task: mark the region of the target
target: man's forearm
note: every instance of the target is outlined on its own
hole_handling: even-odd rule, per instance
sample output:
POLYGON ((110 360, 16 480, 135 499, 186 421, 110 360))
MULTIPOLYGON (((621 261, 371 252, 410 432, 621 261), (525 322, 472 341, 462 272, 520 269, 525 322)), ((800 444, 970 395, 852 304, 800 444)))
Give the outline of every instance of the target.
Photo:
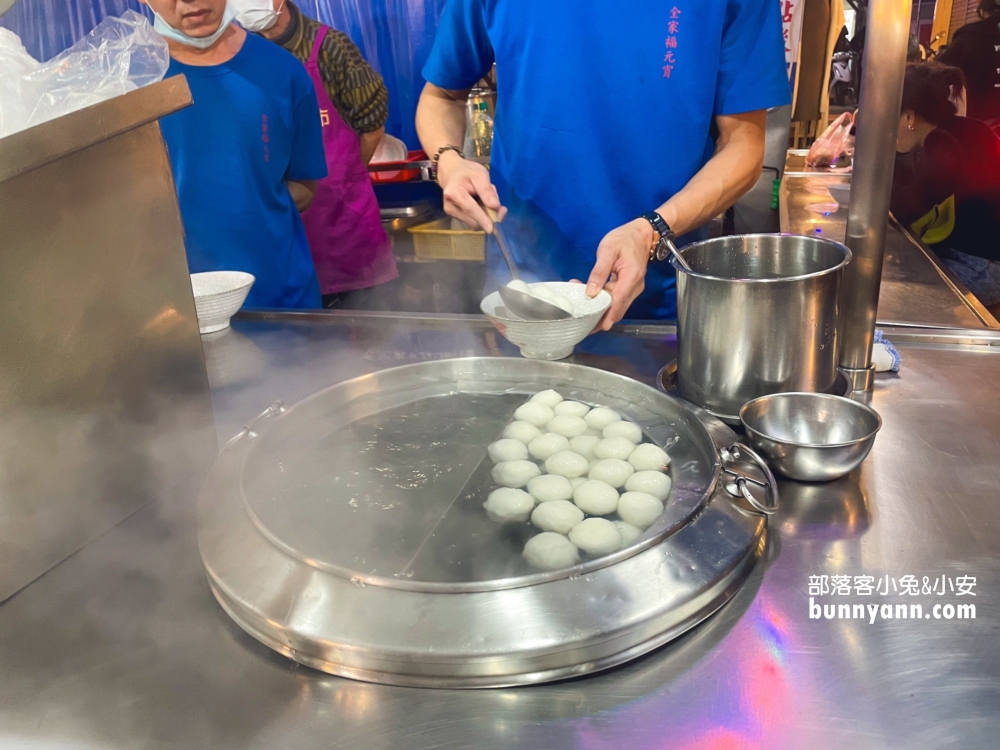
POLYGON ((288 180, 286 183, 287 188, 297 208, 300 213, 308 209, 314 198, 316 190, 317 181, 300 181, 288 180))
POLYGON ((760 175, 763 160, 766 111, 760 111, 720 119, 720 133, 716 153, 682 190, 660 207, 659 212, 675 232, 679 235, 700 227, 730 207, 755 184, 760 175))
POLYGON ((383 136, 385 131, 384 127, 381 127, 376 130, 360 134, 360 153, 362 160, 365 165, 369 164, 383 136))
MULTIPOLYGON (((484 206, 497 212, 498 221, 502 221, 507 209, 502 206, 495 186, 491 183, 489 173, 483 165, 471 160, 465 160, 452 150, 440 152, 437 175, 442 192, 444 210, 447 214, 464 222, 469 226, 492 232, 494 223, 484 210, 484 206)), ((432 160, 444 146, 462 147, 466 129, 465 105, 468 92, 444 90, 428 83, 421 94, 417 110, 416 123, 418 136, 425 151, 432 160)))
POLYGON ((418 104, 416 116, 416 128, 422 147, 431 159, 442 146, 451 145, 461 148, 464 142, 466 129, 466 116, 465 111, 467 92, 443 90, 428 83, 421 94, 418 104))

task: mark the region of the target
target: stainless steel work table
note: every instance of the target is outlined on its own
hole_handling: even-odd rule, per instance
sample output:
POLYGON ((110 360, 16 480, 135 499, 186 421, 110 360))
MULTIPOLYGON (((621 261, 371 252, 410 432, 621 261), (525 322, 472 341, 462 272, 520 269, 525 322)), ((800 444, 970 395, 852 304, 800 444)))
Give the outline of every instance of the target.
MULTIPOLYGON (((731 604, 683 638, 625 667, 584 679, 528 688, 458 692, 379 686, 333 677, 298 666, 257 643, 229 620, 210 594, 196 546, 194 500, 198 482, 156 500, 0 606, 0 748, 166 749, 465 748, 789 748, 995 748, 1000 727, 1000 504, 999 349, 996 335, 938 332, 938 343, 929 343, 918 330, 894 330, 905 362, 901 376, 879 377, 873 401, 886 423, 861 472, 835 485, 783 486, 783 508, 773 519, 767 556, 731 604), (886 621, 809 619, 809 575, 977 576, 976 619, 886 621)), ((378 369, 433 358, 516 353, 482 318, 305 314, 244 316, 228 331, 204 338, 219 438, 225 439, 277 398, 291 403, 329 384, 378 369)), ((676 354, 672 327, 635 325, 592 337, 579 348, 574 360, 652 382, 660 366, 676 354)), ((951 595, 916 597, 927 609, 936 602, 962 602, 951 595)), ((898 600, 895 596, 845 597, 851 603, 898 600)))

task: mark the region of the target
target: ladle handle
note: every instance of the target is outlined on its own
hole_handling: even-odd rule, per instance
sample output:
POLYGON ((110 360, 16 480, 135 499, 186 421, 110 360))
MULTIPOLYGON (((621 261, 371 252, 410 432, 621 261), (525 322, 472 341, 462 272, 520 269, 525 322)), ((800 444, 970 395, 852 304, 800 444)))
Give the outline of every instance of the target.
POLYGON ((520 280, 519 274, 511 256, 504 236, 500 227, 500 222, 497 212, 493 209, 484 205, 481 201, 478 202, 493 223, 493 235, 496 239, 503 258, 509 270, 512 280, 520 280))
POLYGON ((674 242, 669 239, 665 240, 668 249, 673 257, 674 261, 682 267, 685 271, 692 272, 692 270, 690 266, 680 253, 674 242))

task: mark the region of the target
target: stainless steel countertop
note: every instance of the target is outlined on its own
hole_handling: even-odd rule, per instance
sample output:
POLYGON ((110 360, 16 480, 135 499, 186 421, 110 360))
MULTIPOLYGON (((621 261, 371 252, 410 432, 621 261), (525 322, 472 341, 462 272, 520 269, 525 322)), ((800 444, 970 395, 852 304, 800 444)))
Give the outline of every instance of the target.
MULTIPOLYGON (((900 376, 879 376, 873 402, 886 423, 861 472, 835 485, 785 486, 766 558, 734 601, 693 632, 633 663, 601 675, 539 687, 462 692, 385 687, 350 681, 301 668, 249 638, 222 612, 209 591, 195 541, 194 499, 198 481, 156 500, 0 606, 0 747, 112 749, 361 748, 630 748, 896 749, 995 748, 1000 724, 1000 609, 996 589, 1000 571, 1000 464, 995 455, 1000 439, 1000 351, 995 334, 976 345, 925 344, 911 331, 902 347, 904 367, 900 376), (809 575, 977 576, 976 620, 865 621, 809 619, 809 575)), ((244 317, 230 331, 204 338, 219 436, 226 438, 278 397, 290 404, 331 383, 386 367, 434 358, 515 352, 480 318, 309 314, 244 317)), ((662 364, 676 355, 672 327, 634 326, 588 338, 574 359, 651 382, 662 364)), ((961 603, 964 599, 927 595, 911 601, 961 603)), ((871 598, 851 596, 841 601, 869 604, 871 598)))
MULTIPOLYGON (((886 237, 886 247, 878 312, 879 325, 914 325, 934 327, 961 327, 979 329, 998 329, 1000 325, 979 302, 936 257, 933 252, 910 236, 895 221, 890 221, 886 237)), ((839 204, 824 187, 832 183, 850 185, 851 175, 804 167, 805 151, 791 150, 788 154, 780 195, 780 231, 796 234, 825 237, 843 242, 846 234, 847 206, 839 204)))

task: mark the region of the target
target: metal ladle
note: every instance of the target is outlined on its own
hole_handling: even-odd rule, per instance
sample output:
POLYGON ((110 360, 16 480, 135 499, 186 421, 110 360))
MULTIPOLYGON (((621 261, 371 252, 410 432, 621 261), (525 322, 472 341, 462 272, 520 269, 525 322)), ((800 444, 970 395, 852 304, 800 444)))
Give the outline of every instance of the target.
POLYGON ((665 240, 668 249, 673 259, 674 263, 678 264, 685 271, 693 273, 692 268, 680 252, 673 241, 670 238, 665 240))
MULTIPOLYGON (((559 307, 529 294, 511 288, 507 285, 501 285, 498 290, 500 297, 508 309, 516 315, 526 320, 545 321, 567 319, 573 317, 570 313, 559 307)), ((508 267, 512 280, 521 280, 508 248, 504 235, 501 229, 497 213, 493 209, 482 206, 493 223, 493 235, 496 239, 502 255, 508 267)))

